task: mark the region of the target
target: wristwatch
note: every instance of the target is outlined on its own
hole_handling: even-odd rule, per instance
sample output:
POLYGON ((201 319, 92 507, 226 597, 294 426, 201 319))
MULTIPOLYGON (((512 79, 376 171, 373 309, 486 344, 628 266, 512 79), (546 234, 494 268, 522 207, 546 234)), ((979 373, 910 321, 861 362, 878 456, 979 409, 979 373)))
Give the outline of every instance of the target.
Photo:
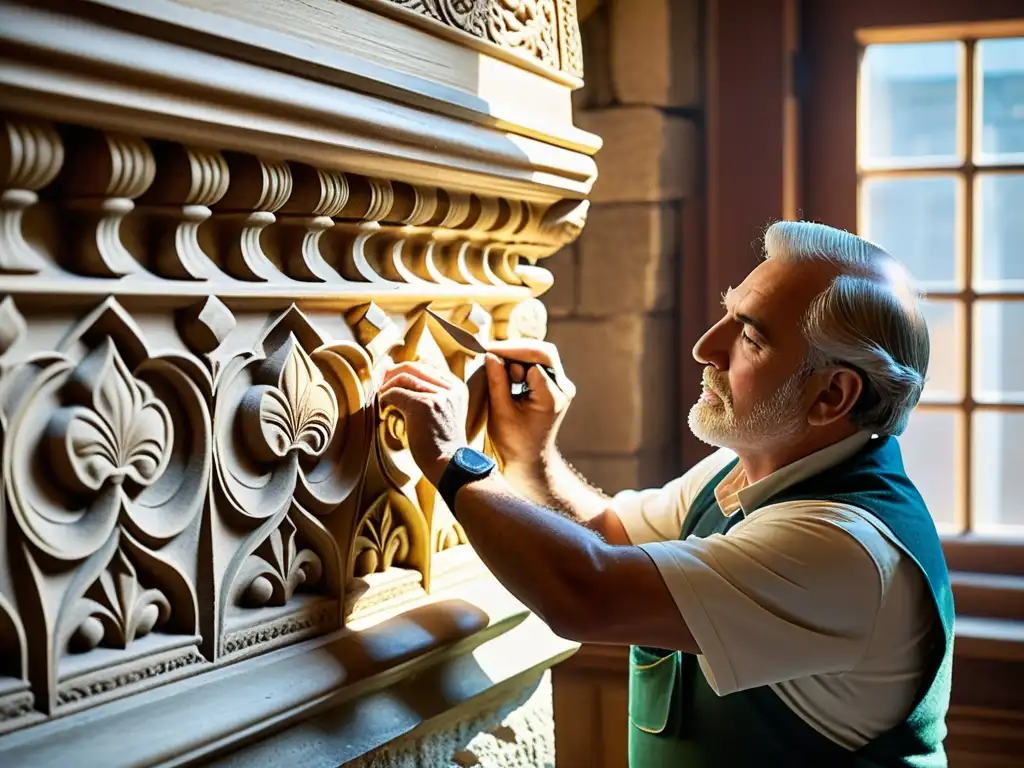
POLYGON ((470 447, 459 447, 453 456, 444 471, 438 485, 438 492, 455 517, 455 498, 459 489, 466 485, 489 475, 496 466, 496 461, 479 451, 470 447))

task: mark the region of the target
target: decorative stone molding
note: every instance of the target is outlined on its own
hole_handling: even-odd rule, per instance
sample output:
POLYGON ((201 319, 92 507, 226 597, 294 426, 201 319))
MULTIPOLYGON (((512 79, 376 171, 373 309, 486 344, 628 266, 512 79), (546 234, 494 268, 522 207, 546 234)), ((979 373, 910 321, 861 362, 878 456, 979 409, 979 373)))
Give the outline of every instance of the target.
POLYGON ((555 69, 577 77, 583 77, 581 40, 575 0, 374 0, 379 3, 390 3, 489 42, 555 69))
MULTIPOLYGON (((62 11, 2 0, 0 39, 18 38, 0 69, 0 94, 7 109, 0 141, 0 734, 0 764, 43 761, 54 722, 88 709, 106 725, 95 733, 100 745, 119 721, 104 714, 126 697, 149 702, 147 690, 193 676, 207 680, 302 641, 330 642, 353 677, 338 676, 329 695, 379 674, 412 675, 420 662, 407 654, 380 666, 360 643, 379 624, 376 643, 405 648, 399 616, 487 578, 463 531, 411 458, 401 415, 377 405, 380 369, 388 360, 428 362, 465 379, 472 393, 467 431, 475 445, 489 452, 481 360, 446 331, 437 315, 484 341, 545 335, 546 317, 537 298, 552 284, 542 260, 576 238, 585 222, 593 167, 586 151, 443 113, 444 99, 413 105, 291 74, 268 48, 261 64, 196 47, 169 20, 189 5, 92 0, 62 11), (259 92, 240 92, 240 83, 259 83, 259 92)), ((579 53, 563 29, 574 3, 431 0, 406 6, 558 69, 579 53)), ((534 672, 572 650, 535 623, 520 632, 519 645, 539 642, 534 672)), ((495 593, 467 616, 501 609, 521 619, 523 611, 495 593)), ((520 620, 466 625, 497 638, 520 620)), ((195 743, 196 756, 233 739, 230 725, 218 737, 195 743)), ((149 746, 137 740, 116 759, 143 763, 149 746)), ((269 700, 250 722, 274 721, 269 700)), ((469 648, 484 637, 450 637, 469 648)), ((429 39, 417 25, 407 33, 429 39)))

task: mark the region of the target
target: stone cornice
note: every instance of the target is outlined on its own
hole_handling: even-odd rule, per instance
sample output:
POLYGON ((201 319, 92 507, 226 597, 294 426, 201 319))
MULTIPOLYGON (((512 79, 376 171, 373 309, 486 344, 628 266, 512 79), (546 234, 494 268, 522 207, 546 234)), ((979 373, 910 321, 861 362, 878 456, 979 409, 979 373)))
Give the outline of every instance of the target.
MULTIPOLYGON (((356 89, 277 71, 272 51, 264 51, 265 66, 191 47, 182 29, 162 22, 160 29, 141 34, 103 19, 79 18, 72 26, 63 14, 6 0, 0 3, 0 43, 5 47, 0 63, 0 97, 6 110, 25 112, 55 120, 210 146, 231 146, 236 149, 420 184, 436 184, 442 176, 446 187, 550 201, 563 196, 585 197, 597 174, 592 156, 600 142, 566 122, 559 130, 575 139, 553 143, 542 129, 524 130, 539 137, 509 133, 492 120, 467 120, 424 109, 451 105, 445 93, 423 85, 410 106, 356 89)), ((390 69, 378 66, 372 74, 385 84, 390 69)), ((514 108, 500 122, 515 125, 514 108)))
POLYGON ((432 597, 397 614, 383 617, 264 656, 246 660, 93 709, 87 719, 57 720, 10 734, 0 739, 0 763, 5 765, 66 766, 69 755, 76 755, 81 764, 110 766, 203 764, 213 756, 280 730, 283 725, 315 712, 347 707, 377 716, 345 719, 359 724, 358 740, 333 755, 339 765, 414 728, 432 717, 474 699, 511 680, 537 674, 574 653, 576 644, 560 639, 489 578, 432 597), (414 684, 416 707, 397 705, 412 694, 409 681, 430 678, 432 685, 414 684))

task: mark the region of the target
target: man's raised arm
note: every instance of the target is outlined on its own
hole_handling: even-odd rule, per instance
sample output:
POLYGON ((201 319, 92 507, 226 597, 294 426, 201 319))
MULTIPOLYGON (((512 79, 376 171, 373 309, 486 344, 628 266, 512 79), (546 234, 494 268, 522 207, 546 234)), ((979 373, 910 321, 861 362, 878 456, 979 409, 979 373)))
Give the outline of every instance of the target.
POLYGON ((532 501, 566 514, 601 536, 609 544, 624 545, 630 543, 624 527, 611 507, 609 497, 589 484, 571 468, 556 448, 555 441, 565 412, 575 393, 575 387, 566 375, 555 348, 546 342, 517 342, 494 343, 485 361, 489 392, 488 434, 503 462, 503 474, 516 491, 532 501), (526 381, 530 393, 527 397, 513 398, 510 383, 526 381), (554 369, 556 381, 552 381, 541 366, 554 369), (506 369, 505 360, 533 364, 526 368, 514 362, 506 369))

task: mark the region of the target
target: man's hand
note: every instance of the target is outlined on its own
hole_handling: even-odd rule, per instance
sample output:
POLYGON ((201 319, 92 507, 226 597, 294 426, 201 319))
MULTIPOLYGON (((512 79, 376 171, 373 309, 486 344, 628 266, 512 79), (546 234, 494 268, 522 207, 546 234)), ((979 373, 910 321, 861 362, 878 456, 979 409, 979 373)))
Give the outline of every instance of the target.
POLYGON ((485 361, 489 393, 488 435, 508 471, 532 473, 554 454, 557 432, 576 390, 566 375, 555 347, 549 343, 527 340, 492 343, 485 361), (513 399, 509 372, 513 381, 526 381, 530 394, 513 399), (507 374, 504 359, 535 363, 524 370, 522 365, 512 364, 507 374), (555 370, 557 382, 553 382, 539 365, 546 365, 555 370))
POLYGON ((436 487, 449 461, 457 449, 468 444, 466 430, 469 396, 465 383, 453 374, 419 363, 405 362, 386 369, 379 394, 381 408, 393 407, 400 411, 405 419, 407 439, 412 456, 429 481, 436 487))

